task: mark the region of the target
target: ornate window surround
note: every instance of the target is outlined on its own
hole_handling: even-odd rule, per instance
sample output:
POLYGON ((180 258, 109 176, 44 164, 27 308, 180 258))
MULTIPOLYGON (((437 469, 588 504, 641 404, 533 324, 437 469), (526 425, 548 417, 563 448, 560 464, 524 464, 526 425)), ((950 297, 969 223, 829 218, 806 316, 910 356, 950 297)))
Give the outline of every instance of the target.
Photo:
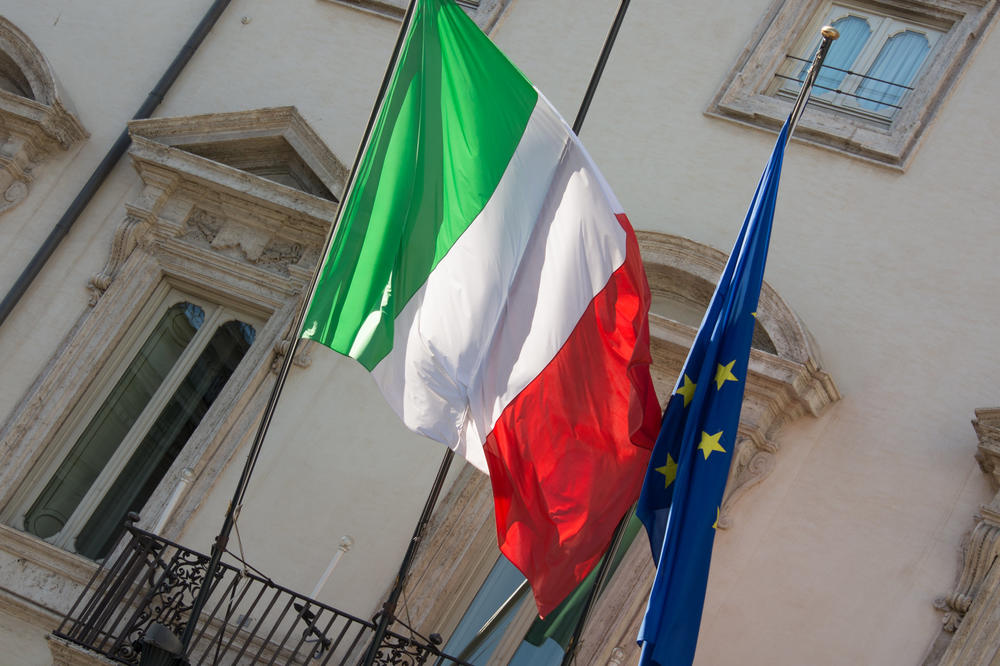
MULTIPOLYGON (((840 397, 830 375, 821 369, 818 352, 810 334, 772 287, 764 283, 758 309, 758 323, 734 461, 730 471, 719 524, 723 528, 732 528, 732 505, 773 470, 779 448, 775 437, 782 426, 806 414, 816 416, 840 397)), ((415 562, 404 595, 409 620, 421 633, 451 634, 500 553, 497 549, 492 494, 488 477, 465 464, 438 510, 415 562)), ((609 663, 614 658, 634 660, 638 655, 634 640, 652 581, 653 569, 644 537, 634 542, 588 623, 587 641, 582 644, 577 659, 580 663, 609 663)), ((706 308, 728 257, 725 253, 681 237, 650 232, 636 232, 655 304, 658 300, 680 304, 681 309, 706 308)), ((695 336, 696 327, 654 313, 650 314, 654 383, 661 398, 669 395, 695 336)), ((513 654, 534 616, 531 607, 516 615, 506 637, 494 654, 499 660, 513 654)))
MULTIPOLYGON (((457 0, 458 4, 464 7, 469 15, 479 26, 483 31, 488 33, 496 24, 500 16, 511 0, 457 0)), ((334 3, 352 7, 367 12, 400 22, 405 15, 409 0, 327 0, 334 3)))
POLYGON ((1000 617, 1000 407, 977 409, 972 423, 979 438, 978 450, 975 457, 998 491, 990 503, 982 506, 976 518, 976 525, 968 535, 962 547, 963 566, 956 586, 951 593, 935 601, 935 607, 944 612, 943 626, 924 661, 924 666, 956 666, 995 663, 1000 656, 1000 646, 996 639, 997 622, 1000 617))
POLYGON ((4 17, 0 16, 0 50, 20 72, 31 89, 31 99, 0 88, 0 214, 11 209, 27 197, 34 170, 58 150, 66 150, 89 135, 62 100, 49 64, 42 54, 27 36, 4 17))
MULTIPOLYGON (((282 108, 181 118, 160 118, 129 123, 133 141, 130 154, 143 187, 125 206, 125 214, 114 234, 106 267, 89 281, 93 296, 84 312, 0 433, 0 514, 7 525, 47 463, 62 454, 53 438, 120 346, 132 335, 145 304, 167 285, 256 315, 263 322, 249 351, 146 505, 140 525, 148 528, 156 523, 174 487, 186 488, 162 533, 169 538, 176 537, 223 468, 252 433, 272 385, 275 360, 288 349, 292 316, 318 258, 327 232, 337 210, 337 203, 188 152, 182 146, 282 136, 331 192, 340 195, 347 171, 291 106, 282 108)), ((49 608, 71 600, 62 570, 89 569, 83 559, 29 535, 17 533, 18 554, 39 571, 33 573, 67 589, 60 602, 45 598, 44 590, 13 580, 0 565, 3 586, 49 608)), ((309 365, 307 346, 297 354, 297 365, 309 365)), ((7 559, 6 546, 0 548, 0 561, 7 559)), ((4 524, 0 533, 17 532, 4 524)))
MULTIPOLYGON (((944 27, 945 31, 903 106, 887 125, 877 121, 868 121, 844 112, 818 105, 804 116, 795 135, 804 141, 899 170, 905 170, 916 150, 923 133, 930 125, 997 12, 998 4, 985 0, 857 0, 854 4, 944 27)), ((774 0, 756 27, 749 41, 706 110, 707 115, 773 130, 779 129, 791 109, 792 101, 770 94, 775 73, 780 70, 785 59, 827 5, 828 0, 774 0)))

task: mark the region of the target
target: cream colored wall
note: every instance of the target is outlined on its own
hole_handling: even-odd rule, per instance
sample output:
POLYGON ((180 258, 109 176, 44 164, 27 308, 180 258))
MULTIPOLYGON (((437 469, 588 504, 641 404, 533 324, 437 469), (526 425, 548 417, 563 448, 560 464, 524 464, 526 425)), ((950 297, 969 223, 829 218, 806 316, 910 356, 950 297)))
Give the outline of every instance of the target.
MULTIPOLYGON (((941 624, 931 602, 952 588, 959 568, 959 546, 977 508, 993 494, 973 458, 977 438, 969 424, 974 408, 997 403, 996 346, 1000 304, 994 293, 998 283, 995 176, 999 131, 995 108, 1000 92, 991 64, 1000 58, 1000 43, 995 32, 970 64, 905 174, 794 142, 788 147, 766 278, 811 329, 844 399, 819 420, 805 420, 781 432, 782 451, 774 474, 734 508, 734 527, 717 538, 698 656, 700 664, 918 664, 941 624)), ((710 13, 700 4, 633 2, 582 135, 638 228, 680 234, 728 251, 774 141, 774 135, 701 115, 770 2, 764 0, 715 3, 710 13)), ((574 0, 520 0, 497 33, 498 42, 569 119, 573 117, 617 3, 574 0)))

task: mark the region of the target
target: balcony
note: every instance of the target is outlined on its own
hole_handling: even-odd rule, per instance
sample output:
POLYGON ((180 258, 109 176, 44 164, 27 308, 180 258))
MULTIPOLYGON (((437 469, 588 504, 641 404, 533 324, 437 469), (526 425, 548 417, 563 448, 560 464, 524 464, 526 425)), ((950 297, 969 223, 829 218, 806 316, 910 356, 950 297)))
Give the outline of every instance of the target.
MULTIPOLYGON (((343 612, 288 589, 255 572, 222 563, 210 584, 212 590, 191 639, 186 661, 168 656, 152 657, 165 642, 179 645, 197 595, 204 584, 209 557, 130 525, 123 544, 96 573, 53 635, 60 649, 73 651, 72 663, 173 664, 207 665, 236 664, 361 664, 375 633, 375 623, 343 612)), ((431 640, 405 629, 406 635, 389 630, 378 647, 374 664, 467 664, 438 651, 439 638, 433 635, 431 640)))

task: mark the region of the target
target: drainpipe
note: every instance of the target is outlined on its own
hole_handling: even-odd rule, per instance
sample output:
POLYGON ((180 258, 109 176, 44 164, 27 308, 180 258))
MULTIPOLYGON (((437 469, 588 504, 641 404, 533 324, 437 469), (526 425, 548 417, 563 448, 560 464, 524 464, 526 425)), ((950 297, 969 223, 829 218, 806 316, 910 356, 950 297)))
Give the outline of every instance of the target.
MULTIPOLYGON (((56 249, 130 145, 131 139, 127 127, 122 132, 35 254, 29 263, 0 303, 0 325, 2 325, 56 249)), ((211 6, 132 119, 144 119, 150 117, 222 13, 229 4, 231 0, 214 0, 211 6)))

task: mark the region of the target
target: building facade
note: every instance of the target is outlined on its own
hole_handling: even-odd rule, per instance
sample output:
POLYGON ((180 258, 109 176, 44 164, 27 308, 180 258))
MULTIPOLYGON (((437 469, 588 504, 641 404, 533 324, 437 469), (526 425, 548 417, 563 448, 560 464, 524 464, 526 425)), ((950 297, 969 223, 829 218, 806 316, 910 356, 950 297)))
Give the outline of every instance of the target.
MULTIPOLYGON (((842 36, 786 155, 738 443, 720 519, 696 660, 698 664, 987 664, 998 658, 1000 607, 1000 421, 996 388, 997 240, 989 225, 1000 201, 994 184, 1000 133, 995 0, 732 0, 706 6, 633 2, 580 135, 636 226, 652 292, 653 376, 665 404, 800 78, 824 24, 836 25, 842 36)), ((212 546, 292 334, 291 323, 331 225, 405 11, 404 0, 264 0, 78 3, 0 2, 0 277, 9 307, 0 330, 0 655, 12 664, 103 663, 63 640, 49 637, 100 565, 115 559, 128 512, 139 513, 138 527, 205 553, 212 546), (227 5, 167 90, 156 87, 206 12, 227 5), (128 147, 104 177, 92 177, 123 131, 128 147), (153 89, 164 97, 149 118, 132 119, 153 89)), ((273 582, 364 619, 377 613, 394 577, 444 450, 400 425, 361 366, 322 347, 299 346, 229 548, 273 582)), ((488 479, 464 464, 454 465, 395 614, 420 635, 441 634, 445 651, 481 663, 558 664, 563 649, 551 640, 529 641, 535 616, 525 600, 479 648, 467 648, 476 628, 521 583, 498 558, 488 479)), ((576 113, 618 4, 588 0, 482 0, 466 10, 566 118, 576 113)), ((576 663, 635 664, 635 638, 653 573, 642 534, 630 543, 584 632, 576 663)))

